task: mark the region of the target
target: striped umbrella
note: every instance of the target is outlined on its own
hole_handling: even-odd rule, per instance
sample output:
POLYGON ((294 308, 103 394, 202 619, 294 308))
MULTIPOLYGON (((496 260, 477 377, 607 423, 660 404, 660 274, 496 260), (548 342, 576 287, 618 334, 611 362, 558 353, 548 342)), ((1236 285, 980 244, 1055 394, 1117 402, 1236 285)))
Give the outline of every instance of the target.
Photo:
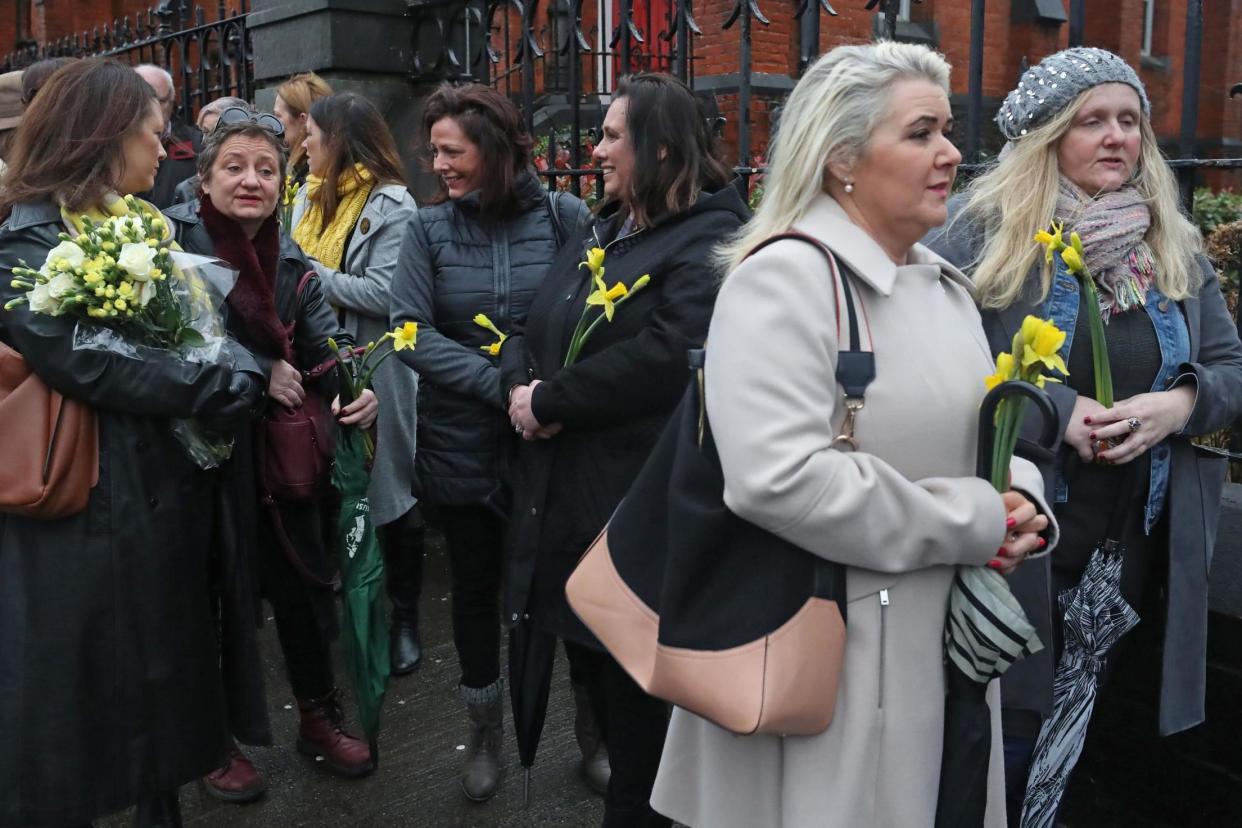
POLYGON ((1079 584, 1062 592, 1058 597, 1064 620, 1064 646, 1054 679, 1054 701, 1052 713, 1044 722, 1038 736, 1029 775, 1021 822, 1022 828, 1051 828, 1070 775, 1081 754, 1108 651, 1127 632, 1140 622, 1138 614, 1122 597, 1120 587, 1124 548, 1119 539, 1132 501, 1133 483, 1121 485, 1118 506, 1111 519, 1106 539, 1094 550, 1079 584))

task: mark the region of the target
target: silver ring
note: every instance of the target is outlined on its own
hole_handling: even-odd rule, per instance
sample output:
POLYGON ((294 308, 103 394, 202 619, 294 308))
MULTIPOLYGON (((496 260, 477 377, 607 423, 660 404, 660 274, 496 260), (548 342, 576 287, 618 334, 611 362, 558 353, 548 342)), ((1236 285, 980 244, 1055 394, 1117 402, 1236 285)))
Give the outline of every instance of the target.
POLYGON ((1139 418, 1133 416, 1127 419, 1127 424, 1131 432, 1136 431, 1141 427, 1141 422, 1139 418))
POLYGON ((521 425, 514 425, 515 433, 520 434, 524 431, 521 425))

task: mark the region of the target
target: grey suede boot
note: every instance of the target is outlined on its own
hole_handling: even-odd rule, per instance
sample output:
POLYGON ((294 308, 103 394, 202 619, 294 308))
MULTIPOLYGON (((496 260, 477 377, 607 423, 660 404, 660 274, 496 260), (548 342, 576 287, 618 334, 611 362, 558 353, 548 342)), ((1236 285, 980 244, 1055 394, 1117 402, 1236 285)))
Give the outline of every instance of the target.
POLYGON ((493 797, 499 786, 501 767, 501 753, 503 733, 503 711, 502 682, 498 680, 485 688, 461 688, 470 723, 470 730, 462 773, 462 789, 470 801, 483 802, 493 797))
POLYGON ((581 772, 585 782, 591 790, 601 795, 606 794, 610 777, 610 767, 609 758, 602 730, 592 707, 588 689, 585 685, 571 684, 576 711, 574 725, 574 733, 582 755, 581 772))

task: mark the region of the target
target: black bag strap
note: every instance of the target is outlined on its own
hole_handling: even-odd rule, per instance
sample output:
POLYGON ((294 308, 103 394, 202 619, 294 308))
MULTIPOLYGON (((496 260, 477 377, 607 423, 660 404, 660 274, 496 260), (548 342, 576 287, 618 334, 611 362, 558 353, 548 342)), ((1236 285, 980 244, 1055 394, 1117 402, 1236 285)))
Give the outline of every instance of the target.
POLYGON ((294 546, 286 531, 280 506, 270 494, 263 493, 261 501, 267 510, 274 538, 283 556, 295 572, 305 581, 313 586, 336 591, 341 585, 339 569, 329 578, 325 579, 310 570, 294 546))
POLYGON ((561 191, 553 190, 547 193, 545 204, 553 229, 557 248, 559 250, 565 242, 567 235, 559 211, 563 195, 561 191))
POLYGON ((837 297, 837 324, 838 342, 842 340, 842 326, 841 309, 845 308, 845 321, 848 329, 845 338, 848 348, 839 348, 835 377, 844 390, 846 411, 840 434, 832 441, 833 448, 855 450, 859 447, 853 435, 856 416, 865 406, 865 392, 875 377, 874 347, 865 305, 859 295, 856 300, 850 277, 854 274, 847 269, 844 274, 840 271, 837 258, 826 244, 812 236, 795 230, 770 236, 748 252, 746 258, 773 243, 784 240, 795 240, 813 245, 826 257, 832 275, 834 292, 837 297), (863 346, 862 333, 866 329, 867 348, 863 346), (862 305, 861 323, 857 305, 862 305))

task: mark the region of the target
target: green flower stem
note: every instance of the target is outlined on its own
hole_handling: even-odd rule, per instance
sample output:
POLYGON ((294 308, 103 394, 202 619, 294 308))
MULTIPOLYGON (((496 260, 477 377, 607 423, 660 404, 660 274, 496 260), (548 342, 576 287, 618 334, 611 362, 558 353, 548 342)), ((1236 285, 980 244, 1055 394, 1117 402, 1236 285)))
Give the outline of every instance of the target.
POLYGON ((1111 408, 1114 403, 1114 395, 1110 364, 1103 322, 1099 305, 1098 293, 1090 272, 1084 268, 1079 277, 1081 292, 1080 313, 1087 313, 1092 345, 1093 368, 1097 400, 1107 408, 1111 408))
POLYGON ((998 414, 999 421, 993 446, 992 483, 997 491, 1003 493, 1009 489, 1009 472, 1025 412, 1026 399, 1022 398, 1010 399, 1000 402, 998 414))
MULTIPOLYGON (((564 367, 573 364, 586 341, 602 321, 607 319, 602 306, 599 314, 583 332, 582 328, 588 311, 591 306, 587 305, 573 335, 565 360, 564 367)), ((614 302, 614 314, 629 299, 643 289, 644 285, 631 290, 614 302)))
POLYGON ((591 306, 585 305, 570 341, 570 343, 563 366, 566 367, 572 364, 576 359, 585 339, 586 319, 591 306))

